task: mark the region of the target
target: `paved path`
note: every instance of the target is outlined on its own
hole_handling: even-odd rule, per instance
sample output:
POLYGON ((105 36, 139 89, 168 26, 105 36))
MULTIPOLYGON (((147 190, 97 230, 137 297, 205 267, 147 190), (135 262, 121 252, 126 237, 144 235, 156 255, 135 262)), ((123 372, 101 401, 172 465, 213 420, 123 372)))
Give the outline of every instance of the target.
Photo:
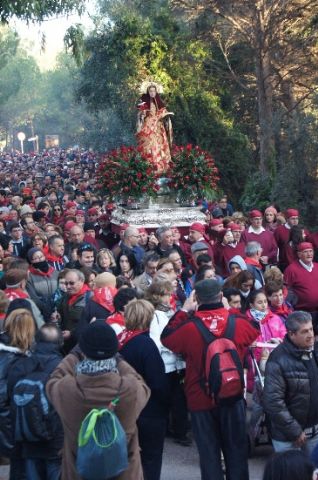
MULTIPOLYGON (((161 480, 200 480, 200 476, 197 451, 194 446, 188 447, 182 447, 173 443, 170 439, 167 439, 165 445, 163 469, 162 470, 161 480)), ((270 447, 258 447, 255 457, 250 460, 250 480, 262 480, 263 469, 266 461, 271 452, 270 447)), ((8 467, 0 466, 0 480, 8 480, 8 467)))

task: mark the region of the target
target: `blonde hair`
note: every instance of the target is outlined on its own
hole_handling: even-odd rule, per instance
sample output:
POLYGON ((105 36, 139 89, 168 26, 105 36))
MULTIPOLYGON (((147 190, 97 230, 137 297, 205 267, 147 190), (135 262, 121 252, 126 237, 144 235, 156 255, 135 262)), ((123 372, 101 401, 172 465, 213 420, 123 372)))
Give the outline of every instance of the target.
POLYGON ((26 309, 19 308, 14 310, 6 317, 4 325, 5 330, 8 335, 10 339, 10 345, 18 348, 24 353, 28 351, 32 344, 34 338, 35 332, 35 323, 32 314, 26 309))
POLYGON ((283 282, 283 274, 279 268, 275 266, 273 266, 265 271, 264 273, 264 277, 265 283, 271 282, 272 281, 279 282, 283 282))
POLYGON ((127 330, 137 330, 139 329, 144 330, 149 328, 151 322, 154 315, 154 307, 148 300, 144 300, 132 299, 126 306, 124 311, 124 315, 126 327, 127 330))
POLYGON ((153 282, 152 283, 146 291, 145 294, 145 299, 152 303, 152 304, 155 308, 160 304, 162 303, 162 297, 165 295, 171 295, 174 289, 172 284, 171 281, 167 280, 161 280, 153 282))
POLYGON ((110 287, 115 287, 116 285, 116 276, 109 272, 104 272, 99 274, 95 277, 95 285, 97 288, 110 287))
POLYGON ((108 257, 110 261, 110 267, 116 267, 116 262, 113 254, 112 251, 106 248, 104 248, 100 250, 99 251, 96 258, 96 262, 99 267, 100 265, 100 263, 99 263, 101 259, 104 255, 108 256, 108 257))
POLYGON ((5 313, 7 309, 10 302, 10 301, 6 295, 1 289, 0 291, 0 313, 5 313))

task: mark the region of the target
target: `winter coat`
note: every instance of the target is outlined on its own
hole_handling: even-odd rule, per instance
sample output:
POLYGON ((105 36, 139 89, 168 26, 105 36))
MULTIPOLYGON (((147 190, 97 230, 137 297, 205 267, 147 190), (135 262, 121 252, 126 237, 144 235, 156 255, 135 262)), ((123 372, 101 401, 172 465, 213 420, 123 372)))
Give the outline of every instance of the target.
POLYGON ((317 369, 318 359, 318 344, 315 343, 313 354, 298 349, 286 336, 283 342, 270 355, 266 365, 265 376, 265 384, 263 396, 263 402, 264 408, 269 417, 271 425, 271 432, 273 439, 283 441, 294 441, 298 438, 305 428, 318 424, 318 404, 315 398, 311 403, 311 396, 314 392, 311 384, 308 366, 308 361, 314 361, 317 369), (307 421, 311 418, 310 422, 307 421))
POLYGON ((25 355, 17 348, 8 345, 8 340, 3 333, 0 338, 0 456, 5 456, 10 457, 10 453, 14 446, 12 423, 10 405, 10 401, 8 393, 8 375, 15 361, 19 358, 25 358, 25 355))
MULTIPOLYGON (((16 360, 10 369, 8 377, 8 392, 12 402, 13 389, 17 382, 25 377, 29 374, 35 372, 43 372, 50 375, 57 366, 62 360, 62 356, 59 352, 59 345, 49 342, 38 342, 28 358, 22 357, 16 360)), ((54 433, 54 437, 51 441, 29 442, 24 442, 21 444, 22 448, 22 454, 24 458, 38 458, 47 459, 58 458, 63 445, 63 441, 64 437, 62 424, 56 412, 52 416, 52 420, 51 425, 54 433)))
POLYGON ((41 275, 41 271, 39 274, 29 272, 28 281, 27 279, 26 289, 31 299, 33 300, 40 310, 45 320, 49 321, 54 308, 54 294, 58 286, 58 282, 57 278, 59 272, 55 270, 51 267, 53 271, 51 271, 49 276, 47 275, 41 275))
POLYGON ((64 350, 67 354, 76 345, 80 332, 81 325, 80 321, 87 301, 92 292, 87 291, 78 297, 74 303, 69 304, 69 297, 67 296, 64 298, 58 308, 58 311, 61 316, 61 330, 69 330, 71 333, 71 337, 64 341, 64 350))
POLYGON ((164 363, 165 367, 165 372, 168 373, 185 368, 185 364, 182 359, 170 350, 165 347, 162 343, 160 339, 161 333, 168 323, 171 316, 172 315, 168 316, 165 312, 159 310, 155 310, 154 316, 151 322, 149 332, 150 337, 155 343, 158 349, 164 363))
POLYGON ((159 418, 166 417, 168 408, 168 385, 163 362, 161 357, 155 344, 149 336, 149 332, 144 332, 131 339, 120 349, 120 353, 124 358, 143 378, 151 391, 151 395, 147 404, 141 413, 141 417, 155 417, 159 418))
POLYGON ((143 480, 140 457, 136 421, 138 417, 148 400, 150 392, 143 379, 124 361, 119 358, 118 363, 119 373, 109 372, 92 375, 75 374, 75 366, 79 360, 78 356, 72 353, 63 360, 52 374, 47 384, 47 393, 50 400, 57 411, 62 421, 64 429, 64 441, 62 465, 62 480, 81 480, 76 471, 77 437, 82 422, 86 415, 94 408, 101 408, 107 405, 119 394, 120 401, 115 411, 127 435, 129 466, 125 472, 116 478, 116 480, 143 480))

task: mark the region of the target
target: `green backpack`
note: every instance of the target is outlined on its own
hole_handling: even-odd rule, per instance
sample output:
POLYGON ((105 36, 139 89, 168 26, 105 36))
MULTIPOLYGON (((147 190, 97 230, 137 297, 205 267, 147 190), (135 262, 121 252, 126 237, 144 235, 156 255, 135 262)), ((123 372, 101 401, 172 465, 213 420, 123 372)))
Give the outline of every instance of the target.
POLYGON ((91 410, 82 422, 78 437, 78 445, 76 465, 78 474, 85 480, 106 480, 118 476, 128 468, 128 458, 126 434, 117 416, 114 412, 114 409, 120 399, 116 397, 107 408, 91 410))

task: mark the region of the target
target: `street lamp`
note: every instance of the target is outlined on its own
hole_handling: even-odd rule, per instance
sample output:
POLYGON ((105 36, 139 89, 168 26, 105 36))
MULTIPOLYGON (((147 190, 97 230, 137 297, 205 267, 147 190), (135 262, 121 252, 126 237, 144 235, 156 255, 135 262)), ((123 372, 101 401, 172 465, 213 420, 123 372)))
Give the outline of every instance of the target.
POLYGON ((24 151, 24 147, 23 143, 26 137, 25 133, 23 132, 18 132, 17 137, 20 142, 21 146, 21 152, 23 155, 24 151))

